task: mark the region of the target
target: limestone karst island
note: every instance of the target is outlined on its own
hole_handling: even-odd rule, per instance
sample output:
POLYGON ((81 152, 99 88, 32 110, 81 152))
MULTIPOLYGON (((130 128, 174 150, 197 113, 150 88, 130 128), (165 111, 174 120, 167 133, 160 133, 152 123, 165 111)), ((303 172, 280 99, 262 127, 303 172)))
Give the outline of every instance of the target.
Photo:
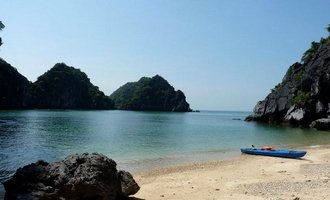
POLYGON ((0 85, 1 92, 0 101, 0 109, 95 109, 112 109, 129 110, 152 111, 164 111, 187 112, 191 111, 184 94, 181 90, 176 91, 165 79, 158 75, 151 78, 143 77, 137 82, 131 82, 126 84, 115 91, 110 96, 106 96, 99 88, 91 83, 87 75, 78 69, 70 67, 63 63, 58 63, 48 71, 42 75, 33 83, 29 81, 7 62, 1 59, 0 62, 1 82, 5 84, 0 85))

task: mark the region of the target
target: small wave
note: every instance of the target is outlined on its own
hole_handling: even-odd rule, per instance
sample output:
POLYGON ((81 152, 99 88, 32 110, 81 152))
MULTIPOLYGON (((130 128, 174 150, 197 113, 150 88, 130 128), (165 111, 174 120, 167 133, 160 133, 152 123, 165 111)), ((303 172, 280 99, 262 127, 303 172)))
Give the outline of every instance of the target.
POLYGON ((0 119, 0 125, 3 124, 11 124, 16 123, 16 120, 2 119, 0 119))
POLYGON ((313 146, 309 146, 309 148, 320 148, 322 146, 318 145, 311 145, 313 146))

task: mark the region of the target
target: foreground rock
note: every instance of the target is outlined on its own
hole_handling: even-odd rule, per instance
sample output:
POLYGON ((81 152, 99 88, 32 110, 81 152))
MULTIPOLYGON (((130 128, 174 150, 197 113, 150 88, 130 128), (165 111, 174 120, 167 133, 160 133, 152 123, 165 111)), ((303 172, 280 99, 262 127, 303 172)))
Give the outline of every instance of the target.
POLYGON ((5 199, 72 199, 76 200, 81 199, 102 199, 113 200, 125 198, 136 193, 140 188, 129 172, 121 171, 117 171, 115 161, 112 160, 101 154, 95 153, 90 154, 85 153, 67 156, 64 160, 57 162, 49 163, 41 161, 19 168, 11 179, 3 183, 6 191, 5 199))
POLYGON ((296 63, 290 66, 282 81, 272 89, 271 93, 263 100, 258 102, 255 107, 252 115, 246 118, 247 121, 261 121, 269 123, 282 124, 289 124, 306 127, 311 126, 318 129, 330 130, 330 126, 316 125, 317 126, 310 124, 314 121, 323 118, 328 118, 330 114, 330 95, 329 91, 330 87, 330 36, 327 40, 323 39, 319 44, 319 46, 306 62, 300 63, 296 63))

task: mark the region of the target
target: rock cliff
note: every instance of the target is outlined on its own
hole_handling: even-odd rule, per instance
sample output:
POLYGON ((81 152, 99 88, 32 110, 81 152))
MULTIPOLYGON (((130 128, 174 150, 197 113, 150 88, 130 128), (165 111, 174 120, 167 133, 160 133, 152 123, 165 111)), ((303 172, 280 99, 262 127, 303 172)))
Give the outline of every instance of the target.
MULTIPOLYGON (((317 119, 328 118, 330 114, 330 41, 328 37, 327 39, 322 39, 320 43, 317 43, 314 54, 309 54, 309 59, 306 55, 311 49, 307 51, 304 56, 304 62, 300 63, 295 63, 291 66, 290 66, 283 79, 264 100, 258 102, 255 107, 252 115, 247 117, 246 120, 263 121, 263 122, 283 124, 291 124, 299 126, 310 126, 314 127, 318 123, 317 119)), ((323 122, 326 120, 320 120, 323 122)), ((323 125, 322 127, 327 127, 323 125)))
POLYGON ((130 82, 122 86, 117 90, 110 95, 110 98, 114 100, 116 109, 125 110, 132 110, 155 111, 168 111, 183 112, 187 112, 191 111, 189 105, 186 101, 186 98, 183 92, 179 90, 177 92, 165 79, 158 75, 151 78, 145 77, 141 78, 138 82, 130 82))

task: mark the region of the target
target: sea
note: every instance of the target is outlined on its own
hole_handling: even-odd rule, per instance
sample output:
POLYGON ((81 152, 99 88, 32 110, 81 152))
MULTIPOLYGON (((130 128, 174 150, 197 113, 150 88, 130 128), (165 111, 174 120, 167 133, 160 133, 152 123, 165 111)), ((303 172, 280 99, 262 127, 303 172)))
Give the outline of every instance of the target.
MULTIPOLYGON (((274 146, 278 148, 295 148, 330 144, 330 132, 325 132, 308 129, 277 126, 243 121, 251 112, 213 111, 206 111, 182 113, 164 112, 147 112, 110 110, 105 111, 67 110, 25 110, 23 111, 0 111, 0 182, 8 180, 18 168, 39 160, 44 160, 48 162, 57 161, 71 154, 89 152, 96 152, 101 153, 115 160, 117 164, 117 169, 122 169, 135 173, 175 165, 226 159, 240 155, 240 148, 253 146, 274 146)), ((0 184, 0 199, 4 192, 2 184, 0 184)))

